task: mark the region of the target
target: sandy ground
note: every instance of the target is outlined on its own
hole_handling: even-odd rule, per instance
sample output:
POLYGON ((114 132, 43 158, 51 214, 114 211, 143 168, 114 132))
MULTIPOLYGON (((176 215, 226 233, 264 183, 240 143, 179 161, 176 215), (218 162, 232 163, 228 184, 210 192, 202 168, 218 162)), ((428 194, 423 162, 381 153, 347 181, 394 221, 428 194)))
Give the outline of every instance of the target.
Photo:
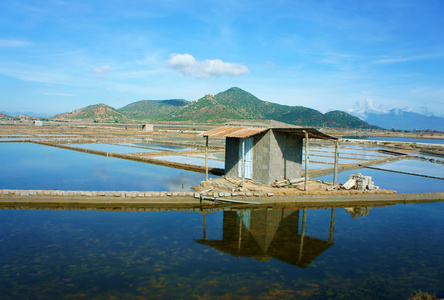
POLYGON ((332 183, 318 181, 316 180, 309 180, 307 192, 304 189, 304 182, 296 185, 290 185, 283 187, 274 187, 267 185, 256 184, 249 180, 245 180, 243 188, 241 185, 241 180, 235 180, 223 178, 218 178, 207 181, 203 181, 200 185, 192 187, 193 190, 202 193, 206 192, 211 193, 221 193, 244 192, 250 192, 254 194, 266 195, 270 193, 276 196, 283 195, 331 195, 362 194, 366 193, 379 194, 391 194, 396 193, 396 191, 380 189, 371 191, 367 190, 362 191, 354 190, 346 190, 339 185, 334 190, 332 183))

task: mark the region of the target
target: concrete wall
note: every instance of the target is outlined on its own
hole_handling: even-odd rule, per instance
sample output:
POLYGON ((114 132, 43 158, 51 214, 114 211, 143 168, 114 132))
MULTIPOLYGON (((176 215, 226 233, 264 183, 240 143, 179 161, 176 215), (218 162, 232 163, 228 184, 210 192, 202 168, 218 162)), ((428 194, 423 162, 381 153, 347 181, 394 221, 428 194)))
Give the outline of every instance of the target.
MULTIPOLYGON (((296 178, 301 176, 302 166, 302 139, 270 130, 269 131, 253 136, 253 174, 252 179, 256 182, 266 184, 270 184, 277 179, 292 178, 296 178)), ((242 139, 234 138, 226 138, 225 166, 225 175, 230 178, 238 179, 238 164, 240 163, 239 152, 239 144, 242 139)))
POLYGON ((288 178, 296 178, 301 177, 302 167, 302 158, 303 140, 294 136, 273 131, 271 136, 270 151, 271 155, 270 160, 270 173, 273 177, 272 180, 288 178))
POLYGON ((239 144, 241 140, 242 139, 227 137, 226 139, 225 160, 225 175, 230 178, 233 178, 237 179, 238 177, 238 172, 239 150, 239 144))

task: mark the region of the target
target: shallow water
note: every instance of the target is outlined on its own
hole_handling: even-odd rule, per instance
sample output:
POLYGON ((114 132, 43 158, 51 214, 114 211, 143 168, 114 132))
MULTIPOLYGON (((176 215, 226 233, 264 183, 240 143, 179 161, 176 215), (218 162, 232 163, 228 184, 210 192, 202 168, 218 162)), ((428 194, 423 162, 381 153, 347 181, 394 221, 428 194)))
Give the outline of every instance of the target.
MULTIPOLYGON (((182 156, 177 155, 173 156, 163 156, 153 157, 153 159, 165 160, 175 162, 185 163, 203 166, 205 166, 205 157, 189 156, 182 156)), ((212 160, 210 157, 208 160, 208 166, 214 168, 219 168, 224 169, 225 167, 225 163, 224 161, 212 160)))
MULTIPOLYGON (((362 169, 346 171, 337 174, 337 182, 344 183, 348 180, 349 176, 357 172, 367 176, 371 176, 375 185, 382 189, 396 190, 399 193, 423 193, 444 192, 444 180, 416 176, 364 168, 362 169)), ((375 167, 413 173, 419 172, 423 175, 437 176, 435 174, 442 174, 438 176, 442 177, 444 166, 427 162, 407 160, 409 161, 404 161, 394 162, 382 165, 378 165, 375 167), (424 166, 420 171, 415 167, 419 165, 424 166)), ((315 178, 329 182, 333 182, 333 175, 327 175, 315 178)))
POLYGON ((134 146, 142 148, 146 148, 157 149, 163 151, 189 151, 195 149, 193 148, 180 146, 172 145, 166 145, 151 143, 127 143, 121 145, 127 145, 134 146))
POLYGON ((129 191, 188 191, 194 185, 205 179, 205 174, 170 168, 138 162, 62 149, 30 143, 1 143, 0 148, 0 189, 73 190, 98 191, 102 190, 129 191))
POLYGON ((148 152, 157 152, 160 150, 142 148, 130 147, 125 146, 122 144, 70 144, 69 146, 73 147, 80 148, 95 150, 108 152, 121 153, 129 153, 148 152))
POLYGON ((424 139, 410 138, 390 137, 382 137, 352 136, 345 136, 341 138, 344 139, 358 139, 376 141, 389 141, 396 142, 417 143, 438 144, 444 144, 444 140, 442 139, 424 139))
POLYGON ((331 225, 332 209, 307 209, 305 227, 303 227, 304 210, 266 210, 219 211, 205 215, 188 212, 29 211, 17 210, 0 210, 0 242, 0 299, 93 299, 182 298, 271 298, 286 299, 294 297, 316 299, 406 299, 414 289, 436 293, 438 297, 444 297, 444 229, 442 225, 443 203, 398 205, 385 207, 350 209, 351 213, 342 208, 335 208, 333 231, 331 225))

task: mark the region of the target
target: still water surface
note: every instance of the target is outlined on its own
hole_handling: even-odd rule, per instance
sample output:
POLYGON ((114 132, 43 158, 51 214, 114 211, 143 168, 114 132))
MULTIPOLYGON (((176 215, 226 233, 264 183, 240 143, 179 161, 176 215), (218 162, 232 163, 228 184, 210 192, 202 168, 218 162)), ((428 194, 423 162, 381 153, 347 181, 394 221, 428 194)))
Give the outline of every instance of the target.
MULTIPOLYGON (((385 207, 335 208, 332 227, 332 209, 307 209, 304 217, 304 209, 216 211, 206 215, 183 211, 154 212, 100 211, 0 210, 0 299, 108 299, 115 297, 122 299, 155 298, 270 298, 351 299, 405 299, 415 290, 429 291, 444 298, 444 225, 442 219, 444 203, 398 205, 385 207)), ((182 182, 188 182, 190 187, 203 179, 204 175, 196 173, 27 143, 23 144, 7 143, 0 146, 0 188, 83 190, 180 190, 182 182)), ((362 174, 373 176, 376 185, 403 193, 420 192, 444 192, 443 180, 426 178, 366 169, 361 169, 362 174)), ((420 161, 401 161, 379 167, 426 174, 440 174, 443 166, 420 161)), ((338 174, 338 182, 345 182, 353 171, 338 174)), ((324 179, 331 181, 331 174, 324 179)))
MULTIPOLYGON (((194 185, 205 179, 205 174, 170 168, 115 158, 102 156, 46 146, 30 143, 1 143, 0 148, 0 189, 72 190, 117 191, 187 191, 194 185)), ((121 148, 135 149, 136 148, 122 147, 121 148)))
POLYGON ((333 213, 334 227, 331 226, 332 209, 307 209, 304 222, 304 209, 219 211, 204 215, 193 212, 178 211, 158 212, 55 211, 0 210, 0 299, 114 299, 179 298, 185 299, 208 298, 276 298, 285 299, 296 297, 315 299, 405 299, 415 290, 429 291, 444 298, 444 227, 442 221, 444 203, 414 204, 352 209, 336 208, 333 213))

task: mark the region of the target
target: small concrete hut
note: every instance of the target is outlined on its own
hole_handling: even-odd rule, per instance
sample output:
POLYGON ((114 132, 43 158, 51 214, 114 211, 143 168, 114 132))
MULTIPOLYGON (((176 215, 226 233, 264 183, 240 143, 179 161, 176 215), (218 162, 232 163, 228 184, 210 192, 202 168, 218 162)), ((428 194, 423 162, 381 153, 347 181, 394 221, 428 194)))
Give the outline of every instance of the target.
MULTIPOLYGON (((303 139, 307 139, 305 144, 306 186, 308 178, 308 139, 338 140, 338 138, 327 135, 313 128, 299 128, 293 127, 285 128, 225 126, 210 130, 202 134, 206 139, 206 143, 208 146, 208 137, 226 137, 225 156, 225 177, 234 179, 243 178, 250 179, 255 182, 265 184, 272 184, 275 180, 297 178, 301 177, 302 171, 303 149, 303 139)), ((336 164, 337 153, 334 158, 336 164)))

